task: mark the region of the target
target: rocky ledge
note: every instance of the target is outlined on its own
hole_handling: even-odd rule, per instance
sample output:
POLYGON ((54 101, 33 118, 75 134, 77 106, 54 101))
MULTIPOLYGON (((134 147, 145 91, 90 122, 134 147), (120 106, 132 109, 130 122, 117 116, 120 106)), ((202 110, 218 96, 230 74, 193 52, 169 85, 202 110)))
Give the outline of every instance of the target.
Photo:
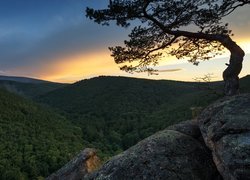
POLYGON ((191 179, 200 180, 208 180, 217 178, 218 174, 211 157, 209 150, 201 143, 191 135, 195 134, 197 136, 195 128, 190 121, 176 127, 171 127, 172 130, 167 129, 157 133, 145 139, 121 154, 112 158, 111 160, 104 164, 100 170, 84 178, 93 180, 97 179, 104 180, 111 179, 115 180, 136 179, 140 180, 143 179, 158 179, 181 180, 187 180, 191 179), (190 130, 186 131, 189 126, 190 130), (182 133, 187 131, 187 134, 182 133), (175 131, 179 130, 183 132, 175 131))
POLYGON ((218 101, 206 108, 198 118, 199 124, 200 129, 204 140, 207 146, 212 151, 214 163, 216 164, 218 170, 225 180, 250 180, 250 94, 244 94, 236 96, 222 99, 218 101))
POLYGON ((85 175, 90 173, 97 169, 97 168, 100 164, 100 161, 96 154, 96 150, 88 148, 83 151, 76 157, 59 170, 48 177, 47 176, 46 180, 77 180, 82 179, 85 175))

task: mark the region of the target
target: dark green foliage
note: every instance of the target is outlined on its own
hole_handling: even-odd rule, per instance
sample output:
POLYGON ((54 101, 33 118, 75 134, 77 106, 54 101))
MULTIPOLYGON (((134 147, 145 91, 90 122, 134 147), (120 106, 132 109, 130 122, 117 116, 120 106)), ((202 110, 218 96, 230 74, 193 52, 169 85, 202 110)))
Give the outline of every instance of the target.
POLYGON ((100 149, 104 157, 112 155, 120 151, 124 150, 133 145, 140 140, 168 126, 191 118, 191 112, 190 107, 195 106, 205 106, 214 100, 218 98, 217 94, 210 93, 209 89, 199 89, 199 87, 206 87, 206 84, 201 84, 197 87, 197 83, 192 83, 172 81, 160 81, 119 77, 101 77, 88 80, 84 80, 69 86, 62 88, 39 97, 38 101, 45 103, 60 110, 66 117, 82 128, 83 138, 90 143, 87 145, 100 149))
POLYGON ((81 129, 74 126, 63 117, 52 111, 44 109, 36 104, 8 92, 0 88, 0 180, 18 179, 16 180, 25 179, 36 179, 39 177, 45 177, 62 166, 78 152, 83 148, 82 145, 81 129))

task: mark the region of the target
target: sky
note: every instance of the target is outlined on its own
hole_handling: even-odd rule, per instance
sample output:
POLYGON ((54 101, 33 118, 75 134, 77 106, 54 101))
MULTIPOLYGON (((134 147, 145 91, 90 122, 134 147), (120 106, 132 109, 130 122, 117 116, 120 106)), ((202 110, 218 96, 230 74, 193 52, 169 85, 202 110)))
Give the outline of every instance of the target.
MULTIPOLYGON (((101 8, 105 8, 109 0, 0 0, 0 75, 32 77, 57 82, 74 82, 79 80, 103 75, 122 76, 155 79, 167 79, 187 81, 192 81, 198 77, 202 77, 208 73, 212 74, 213 80, 222 80, 221 75, 229 58, 229 54, 226 53, 221 56, 206 62, 201 62, 199 66, 195 66, 184 60, 177 60, 173 57, 169 57, 157 67, 160 70, 159 75, 152 75, 150 76, 146 73, 139 73, 129 74, 119 70, 119 65, 115 64, 107 47, 121 45, 129 33, 129 29, 120 28, 114 25, 108 26, 102 26, 95 23, 85 17, 85 11, 86 7, 101 8)), ((225 22, 229 22, 229 26, 233 31, 235 35, 233 39, 247 52, 240 77, 250 74, 250 16, 249 5, 239 9, 224 19, 225 22)))

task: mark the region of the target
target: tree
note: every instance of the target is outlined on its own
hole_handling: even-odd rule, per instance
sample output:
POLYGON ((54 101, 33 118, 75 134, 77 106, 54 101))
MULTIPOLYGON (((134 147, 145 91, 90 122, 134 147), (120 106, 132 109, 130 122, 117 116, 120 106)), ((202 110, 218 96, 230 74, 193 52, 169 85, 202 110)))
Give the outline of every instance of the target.
POLYGON ((107 9, 95 10, 91 8, 86 8, 86 16, 98 23, 104 25, 109 25, 109 21, 116 21, 117 26, 126 27, 130 26, 132 21, 134 26, 129 36, 130 39, 124 41, 125 46, 111 47, 112 56, 117 64, 123 64, 119 69, 129 72, 142 72, 146 71, 153 74, 156 70, 152 69, 164 56, 169 55, 175 56, 179 59, 188 58, 190 62, 196 65, 202 60, 208 60, 217 55, 222 53, 225 48, 231 52, 230 59, 226 69, 223 73, 223 78, 225 82, 224 91, 225 95, 233 95, 238 93, 239 89, 239 80, 238 76, 242 68, 242 63, 245 53, 231 38, 233 35, 227 24, 222 24, 222 18, 229 14, 239 7, 250 3, 250 0, 110 0, 107 9))

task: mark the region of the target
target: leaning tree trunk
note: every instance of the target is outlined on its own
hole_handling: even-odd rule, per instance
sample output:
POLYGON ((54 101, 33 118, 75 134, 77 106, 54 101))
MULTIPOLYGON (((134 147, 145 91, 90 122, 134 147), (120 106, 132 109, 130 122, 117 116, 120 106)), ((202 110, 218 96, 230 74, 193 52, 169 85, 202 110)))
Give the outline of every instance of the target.
POLYGON ((227 96, 231 96, 239 93, 239 79, 238 75, 241 73, 243 59, 245 55, 244 51, 227 35, 206 34, 204 33, 195 33, 184 31, 169 31, 167 28, 167 31, 164 27, 160 27, 167 33, 178 37, 180 36, 184 36, 189 38, 200 39, 205 39, 211 41, 216 41, 220 42, 223 46, 229 50, 231 54, 229 64, 225 64, 228 66, 224 72, 223 71, 224 87, 224 94, 227 96))
POLYGON ((239 79, 238 75, 240 74, 242 68, 242 64, 245 53, 244 52, 230 37, 227 37, 222 43, 230 52, 231 54, 229 64, 225 64, 228 66, 223 73, 224 85, 224 94, 228 96, 230 96, 235 95, 239 93, 239 79))

